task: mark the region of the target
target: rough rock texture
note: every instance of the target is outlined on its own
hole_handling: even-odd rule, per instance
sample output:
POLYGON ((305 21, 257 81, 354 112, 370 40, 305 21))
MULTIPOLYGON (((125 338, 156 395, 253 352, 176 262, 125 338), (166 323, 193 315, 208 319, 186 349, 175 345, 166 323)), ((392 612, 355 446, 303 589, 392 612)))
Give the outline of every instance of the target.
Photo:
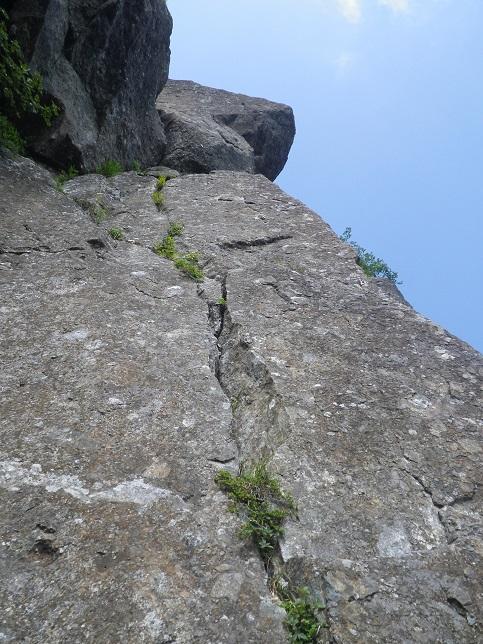
POLYGON ((167 80, 170 55, 169 48, 172 20, 164 0, 117 0, 111 3, 100 0, 15 0, 10 12, 16 35, 23 47, 31 66, 43 74, 45 90, 62 106, 63 114, 46 133, 34 142, 35 152, 58 166, 73 164, 80 169, 92 169, 107 159, 116 159, 128 168, 135 159, 144 165, 151 165, 160 161, 163 154, 165 141, 163 129, 155 108, 156 97, 167 80))
POLYGON ((263 174, 271 180, 275 179, 284 167, 295 135, 294 115, 290 107, 269 101, 202 86, 194 82, 169 80, 158 99, 157 106, 166 130, 167 146, 164 161, 166 165, 184 172, 206 173, 215 170, 231 170, 263 174))
POLYGON ((294 583, 307 586, 327 602, 327 624, 320 641, 342 643, 477 643, 482 639, 481 438, 477 405, 483 365, 478 353, 424 318, 359 270, 352 247, 343 244, 319 217, 261 176, 228 172, 174 178, 165 187, 166 210, 159 212, 150 200, 156 179, 129 173, 108 180, 92 174, 67 183, 64 195, 55 191, 48 174, 27 160, 0 162, 1 405, 0 494, 1 640, 34 642, 279 643, 289 641, 283 629, 284 614, 267 587, 266 574, 255 550, 236 535, 239 522, 212 481, 217 469, 264 456, 298 500, 299 518, 288 523, 281 553, 294 583), (173 221, 186 226, 179 247, 201 252, 206 279, 198 286, 149 250, 173 221), (103 202, 110 217, 98 227, 88 216, 90 205, 103 202), (122 225, 129 241, 109 242, 105 230, 122 225))

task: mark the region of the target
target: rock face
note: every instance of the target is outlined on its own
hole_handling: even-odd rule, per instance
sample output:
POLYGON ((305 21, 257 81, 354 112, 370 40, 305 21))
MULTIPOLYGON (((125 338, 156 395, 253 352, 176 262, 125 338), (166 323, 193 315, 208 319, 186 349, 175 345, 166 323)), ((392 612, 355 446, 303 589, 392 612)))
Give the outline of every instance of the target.
POLYGON ((89 170, 108 159, 116 159, 128 168, 135 159, 144 165, 151 165, 160 161, 164 151, 165 140, 162 125, 155 109, 156 97, 167 80, 170 55, 169 48, 172 20, 164 0, 118 0, 114 2, 67 0, 14 0, 10 13, 16 35, 23 47, 31 66, 42 74, 46 91, 61 105, 63 114, 49 131, 35 141, 33 146, 36 153, 55 165, 66 166, 73 164, 80 169, 89 170))
POLYGON ((284 167, 295 135, 295 127, 293 113, 290 107, 269 101, 202 86, 194 82, 169 80, 158 99, 157 106, 165 127, 167 142, 166 154, 164 161, 168 166, 183 172, 205 173, 215 170, 231 170, 262 174, 271 180, 275 179, 284 167))
POLYGON ((478 424, 478 396, 483 366, 479 353, 419 315, 396 295, 367 279, 356 264, 353 249, 343 244, 319 217, 261 176, 230 172, 182 176, 169 181, 164 189, 166 209, 158 212, 151 199, 156 178, 127 173, 108 180, 93 174, 67 182, 64 195, 55 190, 49 174, 28 160, 0 160, 0 271, 2 324, 0 386, 1 606, 0 640, 7 642, 159 642, 231 644, 288 642, 282 609, 267 586, 267 575, 254 548, 238 537, 239 522, 212 479, 222 466, 235 472, 242 461, 265 457, 298 503, 298 518, 288 522, 280 554, 294 582, 324 599, 327 623, 318 640, 343 644, 366 642, 475 643, 482 641, 481 428, 478 424), (150 249, 172 222, 185 224, 178 248, 199 251, 206 279, 198 286, 150 249), (126 241, 110 242, 106 231, 113 226, 123 227, 126 241), (105 208, 106 220, 96 225, 88 214, 96 204, 105 208))

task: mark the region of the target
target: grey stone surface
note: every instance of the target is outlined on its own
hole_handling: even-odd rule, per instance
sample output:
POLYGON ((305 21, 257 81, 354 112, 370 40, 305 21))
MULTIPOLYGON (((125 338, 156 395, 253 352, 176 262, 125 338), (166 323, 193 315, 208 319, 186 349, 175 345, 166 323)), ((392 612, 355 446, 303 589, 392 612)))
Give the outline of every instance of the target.
POLYGON ((260 173, 272 180, 276 178, 285 165, 295 134, 295 124, 291 107, 269 101, 202 86, 194 82, 169 80, 158 98, 157 106, 166 130, 167 146, 164 162, 169 166, 184 172, 198 172, 205 173, 215 170, 233 170, 260 173))
POLYGON ((2 641, 57 642, 281 643, 287 641, 281 608, 268 589, 266 575, 254 549, 237 537, 238 522, 212 480, 217 470, 264 456, 298 502, 298 520, 290 521, 280 550, 293 584, 308 586, 326 599, 328 627, 319 639, 339 643, 477 643, 482 638, 481 439, 478 410, 483 363, 478 352, 421 316, 375 280, 368 280, 355 262, 354 249, 342 243, 318 216, 260 176, 229 172, 183 176, 170 180, 165 187, 166 209, 157 211, 150 200, 156 178, 127 173, 108 180, 93 174, 66 183, 64 195, 54 191, 51 176, 30 161, 0 160, 0 278, 1 292, 0 449, 2 641), (185 224, 179 250, 198 250, 206 279, 198 286, 149 250, 172 221, 185 224), (89 204, 103 200, 109 215, 99 227, 88 216, 89 204), (105 233, 112 224, 125 228, 129 242, 110 242, 105 233), (222 295, 228 301, 225 309, 215 304, 222 295))
POLYGON ((67 0, 13 0, 11 14, 16 36, 22 44, 31 66, 43 75, 45 89, 63 109, 63 113, 49 130, 35 139, 34 151, 55 165, 63 167, 73 164, 80 169, 93 169, 107 159, 116 159, 128 169, 135 159, 143 165, 152 165, 162 158, 165 141, 164 132, 155 108, 156 97, 167 80, 170 55, 169 49, 172 20, 164 0, 119 0, 115 2, 67 0))

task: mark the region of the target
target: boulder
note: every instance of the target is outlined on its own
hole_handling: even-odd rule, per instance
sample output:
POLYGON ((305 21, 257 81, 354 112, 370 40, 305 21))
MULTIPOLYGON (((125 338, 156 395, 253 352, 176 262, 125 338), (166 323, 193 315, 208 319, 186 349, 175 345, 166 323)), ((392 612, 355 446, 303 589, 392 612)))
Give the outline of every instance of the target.
POLYGON ((275 179, 284 167, 295 135, 295 126, 293 113, 290 107, 269 101, 202 86, 194 82, 169 80, 158 98, 156 104, 165 128, 167 143, 164 164, 183 172, 206 173, 216 170, 232 170, 263 174, 271 180, 275 179))
POLYGON ((91 170, 108 159, 117 160, 128 169, 135 160, 145 166, 157 164, 163 155, 165 140, 163 128, 155 108, 155 101, 168 76, 172 20, 164 0, 90 0, 83 2, 76 0, 14 0, 10 12, 14 34, 21 44, 32 68, 43 75, 45 91, 61 106, 62 112, 48 131, 34 136, 33 151, 55 166, 65 167, 71 164, 82 170, 91 170))
POLYGON ((30 160, 0 158, 0 287, 2 291, 0 351, 0 579, 1 642, 101 642, 279 644, 290 641, 272 565, 265 569, 254 545, 239 536, 240 522, 214 480, 221 467, 236 474, 241 463, 264 459, 285 490, 293 493, 299 510, 288 522, 274 558, 293 589, 306 588, 326 605, 318 642, 359 642, 475 644, 482 641, 482 458, 479 391, 483 362, 477 351, 412 310, 396 292, 363 275, 354 252, 316 214, 260 175, 226 172, 178 176, 164 186, 164 209, 152 203, 157 177, 129 172, 109 179, 91 174, 68 181, 61 194, 48 173, 30 160), (197 284, 151 250, 174 222, 185 227, 176 241, 179 253, 198 251, 205 281, 197 284), (108 233, 114 227, 123 229, 123 241, 113 241, 108 233))

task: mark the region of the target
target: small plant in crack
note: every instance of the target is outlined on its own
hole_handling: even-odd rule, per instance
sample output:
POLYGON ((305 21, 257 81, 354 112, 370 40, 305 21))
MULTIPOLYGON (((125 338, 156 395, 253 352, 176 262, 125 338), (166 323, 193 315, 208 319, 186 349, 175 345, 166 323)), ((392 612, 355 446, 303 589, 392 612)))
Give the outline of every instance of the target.
POLYGON ((176 245, 175 238, 169 234, 164 237, 162 241, 158 242, 154 247, 154 251, 158 256, 173 260, 176 255, 176 245))
POLYGON ((123 172, 122 164, 115 160, 109 159, 96 168, 96 172, 108 178, 113 177, 123 172))
POLYGON ((215 477, 215 481, 228 496, 231 502, 230 510, 245 520, 240 530, 240 537, 251 540, 256 546, 264 562, 268 565, 278 548, 279 541, 284 535, 283 525, 286 519, 291 516, 296 516, 296 506, 291 495, 283 491, 278 481, 269 471, 265 461, 261 461, 251 467, 241 467, 238 475, 234 475, 225 470, 220 470, 215 477))
POLYGON ((371 252, 362 247, 356 241, 351 241, 352 230, 349 226, 340 236, 340 239, 345 242, 350 244, 357 252, 357 263, 368 277, 381 277, 387 279, 395 284, 400 284, 403 282, 398 282, 398 273, 392 270, 382 259, 378 258, 371 252))
POLYGON ((285 622, 290 635, 290 644, 305 644, 317 642, 319 632, 325 625, 322 615, 324 605, 318 600, 313 598, 308 588, 303 587, 298 589, 294 592, 289 590, 289 585, 283 585, 279 583, 276 591, 282 602, 282 606, 287 614, 285 622))
POLYGON ((227 305, 227 301, 225 297, 220 297, 217 302, 218 305, 222 307, 225 307, 227 305))
POLYGON ((124 239, 124 232, 121 228, 115 227, 113 227, 109 229, 108 233, 112 239, 119 241, 124 239))
POLYGON ((163 190, 168 180, 168 177, 164 175, 159 175, 157 178, 156 186, 156 190, 159 191, 163 190))
POLYGON ((146 176, 146 171, 142 169, 142 167, 139 161, 138 160, 134 160, 131 165, 131 169, 139 175, 144 176, 146 176))
POLYGON ((160 209, 164 206, 165 202, 164 194, 163 193, 159 191, 155 191, 152 195, 152 199, 155 205, 160 209))
POLYGON ((153 201, 158 208, 158 209, 162 209, 165 204, 165 197, 162 191, 164 188, 168 179, 165 175, 158 175, 156 183, 156 188, 152 196, 153 201))
POLYGON ((177 268, 192 279, 199 282, 203 281, 204 277, 202 269, 199 263, 199 254, 195 252, 190 252, 183 255, 178 255, 176 247, 176 238, 182 235, 184 228, 182 224, 177 222, 170 223, 167 235, 161 241, 156 244, 153 249, 156 254, 161 257, 172 260, 177 268))
POLYGON ((60 172, 55 178, 56 188, 61 192, 63 192, 64 184, 68 181, 78 176, 79 174, 78 170, 71 164, 68 169, 60 172))
POLYGON ((98 202, 94 204, 90 204, 89 208, 89 212, 91 216, 95 223, 99 224, 106 220, 108 216, 108 212, 104 205, 98 202))
POLYGON ((196 281, 202 281, 204 276, 201 268, 199 265, 199 257, 198 253, 192 252, 183 256, 177 257, 174 260, 175 265, 179 270, 188 275, 192 279, 196 281))
POLYGON ((182 223, 178 222, 173 222, 169 225, 168 234, 170 236, 175 237, 180 236, 182 235, 184 231, 184 227, 182 223))

